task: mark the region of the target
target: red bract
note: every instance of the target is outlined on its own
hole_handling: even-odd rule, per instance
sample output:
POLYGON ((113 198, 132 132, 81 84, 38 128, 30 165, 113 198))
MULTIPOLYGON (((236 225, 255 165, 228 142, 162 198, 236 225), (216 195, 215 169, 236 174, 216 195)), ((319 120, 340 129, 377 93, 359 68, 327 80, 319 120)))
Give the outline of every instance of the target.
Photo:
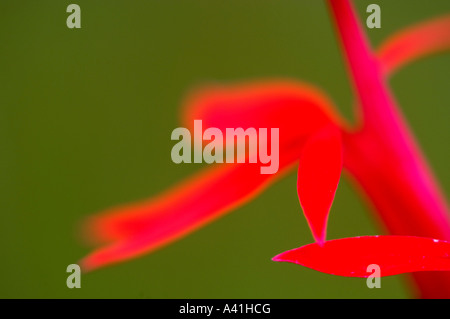
POLYGON ((313 235, 318 244, 322 245, 325 240, 328 215, 338 184, 342 168, 342 144, 340 131, 335 126, 327 126, 322 129, 309 138, 308 142, 304 145, 299 162, 297 186, 299 200, 304 213, 306 217, 313 235))
MULTIPOLYGON (((347 0, 328 0, 336 25, 355 90, 360 118, 356 126, 352 128, 335 112, 335 108, 322 92, 305 84, 280 80, 221 87, 209 87, 194 93, 187 99, 183 113, 184 127, 191 128, 195 119, 202 119, 204 128, 279 128, 279 171, 273 175, 260 174, 259 165, 245 163, 217 164, 162 195, 148 201, 114 209, 89 219, 86 225, 88 238, 108 244, 82 259, 82 269, 90 270, 150 252, 187 234, 251 199, 298 163, 298 193, 300 202, 316 243, 279 255, 276 260, 292 261, 324 272, 348 276, 360 276, 363 266, 368 262, 380 264, 383 275, 426 270, 448 270, 448 243, 440 240, 450 241, 450 223, 447 205, 386 84, 386 76, 415 59, 450 48, 450 15, 405 30, 389 39, 376 56, 370 48, 351 5, 347 0), (325 241, 328 215, 343 167, 347 170, 364 193, 391 234, 400 236, 364 237, 325 241), (349 254, 350 249, 354 249, 344 264, 340 264, 343 254, 349 254), (416 236, 440 239, 437 243, 430 239, 416 236)), ((450 276, 448 272, 425 272, 414 275, 422 297, 450 297, 450 276)))

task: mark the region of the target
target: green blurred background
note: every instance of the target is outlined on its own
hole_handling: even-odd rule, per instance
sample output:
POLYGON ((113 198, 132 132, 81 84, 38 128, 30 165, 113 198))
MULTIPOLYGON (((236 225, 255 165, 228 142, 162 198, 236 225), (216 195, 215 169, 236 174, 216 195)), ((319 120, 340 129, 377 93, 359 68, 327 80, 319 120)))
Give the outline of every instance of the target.
MULTIPOLYGON (((382 289, 368 289, 363 279, 332 276, 291 264, 271 262, 271 258, 281 252, 313 241, 298 202, 294 172, 271 187, 255 200, 183 239, 152 254, 82 276, 82 289, 68 289, 66 267, 92 251, 79 240, 76 226, 83 218, 108 207, 146 198, 166 189, 200 169, 200 164, 175 165, 170 158, 172 130, 179 125, 178 111, 181 101, 190 88, 213 81, 228 83, 281 76, 306 81, 323 88, 350 120, 353 97, 327 9, 323 0, 205 0, 25 1, 1 0, 0 5, 0 224, 1 229, 0 298, 371 298, 410 298, 404 278, 399 276, 382 278, 382 289), (82 29, 68 29, 66 7, 73 2, 81 6, 82 29)), ((392 88, 446 194, 450 191, 448 163, 450 132, 448 128, 450 93, 448 89, 450 56, 442 54, 407 67, 391 78, 392 88)), ((361 1, 355 3, 365 21, 367 4, 378 3, 382 11, 382 29, 366 30, 375 47, 393 32, 411 24, 450 11, 449 0, 361 1)), ((341 180, 330 217, 328 239, 381 233, 382 231, 346 177, 341 180)))

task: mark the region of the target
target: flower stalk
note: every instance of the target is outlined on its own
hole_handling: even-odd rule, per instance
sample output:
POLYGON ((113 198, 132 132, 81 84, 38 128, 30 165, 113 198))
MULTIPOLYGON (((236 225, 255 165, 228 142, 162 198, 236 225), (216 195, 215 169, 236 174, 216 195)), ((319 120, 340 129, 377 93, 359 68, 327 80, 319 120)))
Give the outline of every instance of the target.
MULTIPOLYGON (((434 177, 401 114, 391 93, 386 84, 386 80, 379 62, 369 45, 354 9, 348 0, 328 0, 347 62, 348 68, 361 110, 361 122, 357 131, 344 133, 345 147, 344 166, 358 182, 372 203, 389 233, 396 235, 410 235, 450 240, 450 222, 447 205, 434 177)), ((419 289, 421 297, 429 298, 438 297, 450 297, 450 272, 437 272, 435 273, 417 273, 413 275, 419 289)))

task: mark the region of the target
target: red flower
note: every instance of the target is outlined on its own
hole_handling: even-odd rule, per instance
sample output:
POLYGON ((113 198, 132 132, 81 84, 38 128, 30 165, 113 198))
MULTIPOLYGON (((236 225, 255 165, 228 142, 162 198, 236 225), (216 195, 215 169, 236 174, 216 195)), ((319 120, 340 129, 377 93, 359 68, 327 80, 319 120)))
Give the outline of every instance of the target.
MULTIPOLYGON (((386 84, 386 77, 395 70, 418 58, 450 47, 450 15, 406 30, 391 38, 376 54, 372 52, 350 3, 346 0, 327 0, 333 14, 356 92, 360 115, 359 124, 352 128, 335 112, 335 108, 322 92, 303 83, 287 81, 273 81, 203 89, 191 95, 185 105, 183 120, 186 127, 192 128, 194 119, 201 119, 204 127, 230 128, 271 127, 279 128, 279 172, 273 175, 260 174, 258 165, 247 163, 222 164, 213 166, 162 195, 148 201, 114 209, 89 219, 86 225, 89 238, 108 243, 82 260, 82 266, 86 271, 148 253, 189 233, 253 198, 272 182, 298 164, 298 192, 300 203, 317 244, 312 244, 280 254, 274 260, 295 262, 323 272, 346 276, 365 276, 366 263, 378 263, 382 268, 382 276, 425 270, 450 270, 449 252, 450 222, 447 205, 386 84), (325 241, 328 215, 343 167, 351 175, 369 200, 390 233, 398 236, 374 236, 325 241)), ((450 297, 450 272, 423 272, 413 274, 423 297, 450 297)))

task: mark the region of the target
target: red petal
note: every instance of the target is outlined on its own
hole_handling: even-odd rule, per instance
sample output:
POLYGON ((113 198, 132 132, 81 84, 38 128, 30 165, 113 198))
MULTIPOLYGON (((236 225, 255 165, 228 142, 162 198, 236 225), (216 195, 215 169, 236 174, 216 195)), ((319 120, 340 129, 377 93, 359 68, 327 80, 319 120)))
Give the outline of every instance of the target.
POLYGON ((397 33, 392 36, 380 47, 378 55, 385 74, 390 74, 406 64, 425 56, 450 49, 450 15, 445 15, 408 28, 397 33))
POLYGON ((97 217, 93 217, 87 221, 86 228, 90 238, 99 241, 115 241, 108 246, 97 250, 81 261, 82 268, 86 271, 141 255, 154 250, 191 232, 209 222, 219 217, 230 210, 248 201, 260 192, 281 173, 297 158, 298 154, 292 153, 282 158, 286 160, 280 161, 280 171, 275 175, 260 174, 260 166, 253 164, 225 164, 213 167, 176 187, 165 194, 149 201, 115 209, 97 217))
POLYGON ((434 239, 409 236, 366 236, 359 237, 347 238, 327 241, 322 248, 317 244, 311 244, 282 253, 273 258, 274 261, 289 262, 297 264, 322 272, 335 275, 353 277, 368 277, 373 273, 367 271, 367 267, 372 264, 380 266, 380 277, 412 272, 425 271, 450 271, 450 242, 434 239))
POLYGON ((281 81, 257 82, 227 86, 216 86, 199 90, 190 95, 187 101, 182 120, 185 126, 191 129, 195 119, 201 119, 203 123, 203 128, 214 127, 221 129, 241 127, 245 129, 249 127, 258 128, 279 128, 280 136, 280 152, 283 146, 296 142, 300 139, 304 139, 319 129, 332 123, 336 126, 347 126, 343 119, 336 113, 333 105, 323 93, 313 87, 300 82, 281 81))
POLYGON ((340 177, 342 168, 342 144, 340 131, 331 125, 321 130, 310 138, 304 147, 299 163, 297 189, 301 206, 306 217, 315 239, 320 245, 325 241, 326 233, 326 227, 329 211, 333 201, 340 177))
POLYGON ((185 182, 174 189, 154 199, 109 211, 88 221, 86 228, 90 238, 105 241, 113 241, 110 245, 95 251, 82 261, 84 270, 91 270, 109 264, 125 260, 154 250, 191 232, 252 198, 277 177, 288 169, 299 157, 305 140, 324 125, 328 125, 338 119, 332 115, 330 104, 319 92, 309 87, 293 83, 278 82, 244 85, 200 91, 191 97, 186 113, 187 126, 191 128, 194 119, 203 119, 203 128, 216 127, 221 129, 242 127, 267 128, 279 128, 279 172, 273 175, 260 174, 260 164, 220 164, 185 182))

